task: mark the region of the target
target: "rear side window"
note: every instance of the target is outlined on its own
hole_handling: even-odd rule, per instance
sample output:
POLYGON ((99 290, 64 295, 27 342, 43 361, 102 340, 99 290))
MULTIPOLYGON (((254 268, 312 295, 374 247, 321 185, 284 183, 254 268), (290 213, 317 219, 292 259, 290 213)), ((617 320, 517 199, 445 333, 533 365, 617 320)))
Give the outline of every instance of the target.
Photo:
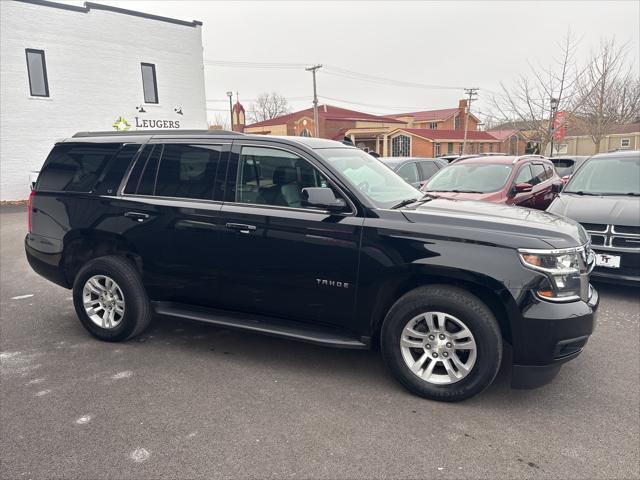
POLYGON ((220 160, 222 149, 222 145, 196 145, 166 144, 164 148, 156 179, 155 196, 202 199, 212 199, 214 182, 218 165, 220 160))
POLYGON ((94 191, 98 194, 108 195, 115 194, 126 171, 140 148, 139 144, 128 144, 123 146, 115 156, 107 164, 96 184, 94 191))
POLYGON ((411 183, 418 183, 419 179, 417 168, 415 162, 409 163, 404 165, 398 169, 397 174, 403 178, 406 182, 411 183))
POLYGON ((60 144, 55 146, 47 159, 39 176, 37 190, 51 191, 92 192, 106 166, 120 148, 121 144, 94 144, 84 143, 82 144, 60 144))

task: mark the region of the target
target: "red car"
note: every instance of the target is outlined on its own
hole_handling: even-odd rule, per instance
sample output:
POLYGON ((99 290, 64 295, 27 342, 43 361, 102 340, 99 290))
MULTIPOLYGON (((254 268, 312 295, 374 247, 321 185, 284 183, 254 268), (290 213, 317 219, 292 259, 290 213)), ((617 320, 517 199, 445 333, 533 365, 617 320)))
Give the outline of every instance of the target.
POLYGON ((556 172, 551 161, 544 157, 536 155, 526 155, 522 156, 509 156, 477 157, 460 160, 438 171, 421 190, 448 198, 470 200, 480 200, 545 210, 562 188, 562 179, 556 172))

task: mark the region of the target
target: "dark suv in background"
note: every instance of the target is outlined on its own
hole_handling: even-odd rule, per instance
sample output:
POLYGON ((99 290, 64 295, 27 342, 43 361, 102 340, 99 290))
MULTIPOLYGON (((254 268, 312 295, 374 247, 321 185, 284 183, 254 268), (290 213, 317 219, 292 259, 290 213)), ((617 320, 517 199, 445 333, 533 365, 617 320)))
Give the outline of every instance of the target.
POLYGON ((299 137, 268 137, 209 131, 151 132, 78 134, 55 145, 41 171, 29 202, 29 232, 24 242, 30 266, 46 278, 73 291, 74 306, 81 323, 93 336, 106 341, 123 341, 143 332, 153 313, 336 347, 367 348, 379 342, 384 360, 397 380, 411 391, 429 399, 453 401, 472 397, 491 384, 500 366, 504 343, 511 344, 514 386, 536 386, 551 380, 563 363, 579 355, 592 331, 598 298, 587 277, 593 262, 586 232, 578 223, 548 213, 480 202, 456 202, 420 193, 370 154, 334 141, 299 137))

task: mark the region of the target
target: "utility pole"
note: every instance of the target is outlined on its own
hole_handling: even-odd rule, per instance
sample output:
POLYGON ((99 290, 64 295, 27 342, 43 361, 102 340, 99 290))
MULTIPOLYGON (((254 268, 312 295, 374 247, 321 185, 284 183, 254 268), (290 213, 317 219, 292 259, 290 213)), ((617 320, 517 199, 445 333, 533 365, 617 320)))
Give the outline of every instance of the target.
POLYGON ((465 88, 465 92, 468 96, 466 108, 466 116, 465 121, 464 136, 462 152, 463 156, 466 152, 466 148, 468 128, 468 124, 470 112, 471 102, 477 99, 476 95, 479 89, 477 88, 465 88))
POLYGON ((305 68, 306 71, 311 71, 313 76, 313 92, 314 98, 313 96, 314 114, 314 131, 315 129, 314 136, 319 139, 320 134, 319 122, 318 113, 318 101, 316 85, 316 74, 317 70, 323 66, 321 64, 317 64, 312 66, 305 68))
POLYGON ((229 97, 230 117, 230 130, 233 131, 233 111, 232 100, 233 92, 231 91, 227 91, 227 96, 229 97))

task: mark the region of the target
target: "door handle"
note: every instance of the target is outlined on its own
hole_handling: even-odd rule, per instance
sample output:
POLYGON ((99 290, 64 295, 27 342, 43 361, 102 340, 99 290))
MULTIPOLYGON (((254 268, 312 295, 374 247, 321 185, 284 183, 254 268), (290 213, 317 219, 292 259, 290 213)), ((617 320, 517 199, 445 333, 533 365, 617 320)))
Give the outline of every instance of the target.
POLYGON ((124 215, 125 217, 133 219, 139 221, 137 222, 142 222, 150 217, 149 216, 149 215, 145 213, 139 212, 125 212, 124 215))
POLYGON ((252 225, 233 223, 226 223, 226 228, 239 231, 241 233, 248 234, 256 230, 256 226, 252 225))

